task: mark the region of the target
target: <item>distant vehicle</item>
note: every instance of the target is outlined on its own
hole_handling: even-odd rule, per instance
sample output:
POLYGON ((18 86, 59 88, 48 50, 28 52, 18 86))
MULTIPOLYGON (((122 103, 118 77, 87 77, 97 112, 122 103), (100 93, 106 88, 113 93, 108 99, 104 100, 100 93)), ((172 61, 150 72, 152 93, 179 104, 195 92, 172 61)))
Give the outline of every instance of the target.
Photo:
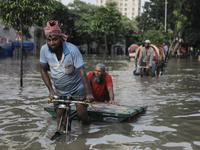
POLYGON ((134 60, 136 55, 135 51, 139 46, 136 44, 132 44, 128 49, 129 56, 129 60, 133 60, 132 59, 134 60))
POLYGON ((13 50, 15 50, 10 46, 0 46, 0 58, 6 58, 7 56, 11 56, 12 58, 13 54, 13 50))
MULTIPOLYGON (((32 51, 33 51, 34 46, 33 42, 28 41, 24 40, 23 43, 23 56, 25 56, 26 57, 29 52, 32 51)), ((17 57, 19 57, 21 52, 21 47, 20 49, 21 45, 21 41, 13 41, 11 46, 12 46, 13 51, 14 49, 14 55, 17 57)))
MULTIPOLYGON (((162 51, 154 44, 150 44, 150 47, 152 47, 154 51, 155 55, 153 62, 154 61, 155 63, 155 71, 152 73, 155 75, 159 75, 160 70, 158 70, 159 63, 160 61, 160 57, 163 57, 163 51, 162 51)), ((139 57, 140 51, 142 47, 143 46, 139 46, 136 50, 135 54, 136 52, 135 61, 135 67, 136 65, 135 69, 136 68, 133 72, 134 75, 139 75, 139 71, 138 73, 139 70, 137 64, 138 59, 139 57)))

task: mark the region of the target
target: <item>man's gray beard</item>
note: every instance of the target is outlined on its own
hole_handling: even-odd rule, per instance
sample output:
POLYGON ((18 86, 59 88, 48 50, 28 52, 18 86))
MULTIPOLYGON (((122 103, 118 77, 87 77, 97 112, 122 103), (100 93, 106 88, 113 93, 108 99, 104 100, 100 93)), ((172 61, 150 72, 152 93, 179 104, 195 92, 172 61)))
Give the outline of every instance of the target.
POLYGON ((92 78, 92 79, 95 83, 99 83, 103 81, 104 77, 104 74, 103 74, 100 76, 95 76, 94 72, 92 78))

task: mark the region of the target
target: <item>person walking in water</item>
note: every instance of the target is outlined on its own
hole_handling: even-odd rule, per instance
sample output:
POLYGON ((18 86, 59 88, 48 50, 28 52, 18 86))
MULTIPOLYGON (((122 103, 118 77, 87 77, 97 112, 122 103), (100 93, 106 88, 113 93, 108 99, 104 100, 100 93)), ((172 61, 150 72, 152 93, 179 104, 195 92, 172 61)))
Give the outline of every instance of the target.
MULTIPOLYGON (((66 41, 67 39, 67 35, 62 34, 60 29, 58 25, 58 21, 48 21, 46 28, 45 33, 47 44, 43 45, 40 51, 40 65, 42 78, 44 82, 49 90, 49 97, 50 97, 56 94, 65 95, 80 96, 84 96, 89 102, 93 102, 94 98, 93 98, 91 89, 89 81, 86 73, 84 68, 84 64, 82 56, 78 48, 74 45, 66 41), (51 76, 54 84, 55 89, 53 89, 49 76, 47 72, 50 67, 51 76)), ((87 114, 87 106, 80 104, 76 104, 76 108, 78 116, 81 119, 83 124, 89 124, 90 120, 87 114)), ((60 121, 63 111, 63 110, 58 108, 59 104, 58 102, 54 102, 54 108, 56 112, 58 126, 60 121)))

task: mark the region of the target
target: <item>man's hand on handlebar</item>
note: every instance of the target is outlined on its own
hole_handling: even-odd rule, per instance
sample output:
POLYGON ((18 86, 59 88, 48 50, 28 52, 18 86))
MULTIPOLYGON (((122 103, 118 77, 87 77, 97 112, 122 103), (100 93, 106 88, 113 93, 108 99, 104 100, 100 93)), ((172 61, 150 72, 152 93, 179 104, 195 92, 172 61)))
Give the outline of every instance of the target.
POLYGON ((55 92, 53 90, 49 92, 49 98, 51 99, 55 94, 55 92))
POLYGON ((151 68, 152 68, 152 65, 151 67, 148 63, 146 66, 146 67, 151 68))
POLYGON ((89 103, 92 103, 94 100, 94 98, 92 94, 88 94, 87 93, 86 98, 89 103))

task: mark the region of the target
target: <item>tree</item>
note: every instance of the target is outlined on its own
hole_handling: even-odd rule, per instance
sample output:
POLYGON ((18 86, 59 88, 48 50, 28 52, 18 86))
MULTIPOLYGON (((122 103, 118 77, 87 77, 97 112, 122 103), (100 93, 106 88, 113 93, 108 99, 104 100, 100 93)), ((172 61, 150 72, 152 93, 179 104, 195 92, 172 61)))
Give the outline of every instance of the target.
POLYGON ((74 34, 73 35, 73 39, 76 40, 75 43, 80 44, 87 43, 88 47, 91 42, 95 40, 95 41, 97 40, 96 35, 96 31, 90 29, 92 28, 90 28, 92 16, 94 15, 96 6, 94 5, 88 4, 82 1, 78 0, 74 0, 74 2, 69 4, 68 7, 72 8, 69 11, 71 16, 70 17, 71 21, 72 19, 74 23, 73 30, 72 30, 74 34))
MULTIPOLYGON (((173 51, 177 50, 178 47, 182 45, 191 45, 199 41, 198 39, 200 32, 199 25, 200 27, 200 20, 196 19, 200 14, 199 9, 200 5, 200 1, 194 0, 186 1, 188 0, 168 0, 167 29, 166 34, 165 32, 166 39, 170 44, 169 52, 174 46, 173 51)), ((159 35, 160 37, 160 31, 160 27, 164 25, 165 11, 165 0, 150 0, 150 2, 146 2, 144 7, 144 11, 141 16, 140 15, 137 19, 140 29, 139 33, 143 36, 149 34, 154 34, 156 31, 159 35)), ((152 35, 153 41, 158 37, 152 35)))
POLYGON ((22 33, 23 27, 30 27, 34 25, 35 22, 39 20, 39 21, 43 20, 46 15, 50 14, 50 12, 54 10, 52 6, 53 6, 54 0, 9 0, 0 0, 0 12, 2 16, 3 20, 3 23, 8 26, 13 28, 18 31, 21 31, 21 35, 22 39, 21 44, 21 58, 20 77, 20 86, 23 86, 23 49, 23 31, 22 33))
POLYGON ((107 50, 107 35, 111 34, 116 35, 120 35, 122 28, 122 21, 121 16, 122 16, 120 12, 118 11, 117 4, 116 2, 107 2, 106 4, 106 8, 105 6, 97 6, 95 12, 94 16, 93 16, 91 24, 91 28, 103 33, 104 33, 105 43, 105 49, 103 63, 105 60, 105 58, 107 50))
POLYGON ((143 34, 143 38, 142 40, 143 42, 148 39, 152 42, 150 43, 154 43, 156 44, 161 43, 168 40, 167 39, 166 33, 164 29, 164 27, 162 24, 158 30, 157 31, 156 27, 153 28, 149 30, 143 34))
MULTIPOLYGON (((138 23, 135 19, 131 20, 125 16, 122 16, 123 29, 122 32, 123 39, 125 39, 126 43, 126 47, 128 47, 132 44, 134 43, 137 44, 141 43, 141 39, 142 40, 140 35, 137 33, 139 32, 138 23)), ((126 52, 128 53, 128 49, 126 52)))

